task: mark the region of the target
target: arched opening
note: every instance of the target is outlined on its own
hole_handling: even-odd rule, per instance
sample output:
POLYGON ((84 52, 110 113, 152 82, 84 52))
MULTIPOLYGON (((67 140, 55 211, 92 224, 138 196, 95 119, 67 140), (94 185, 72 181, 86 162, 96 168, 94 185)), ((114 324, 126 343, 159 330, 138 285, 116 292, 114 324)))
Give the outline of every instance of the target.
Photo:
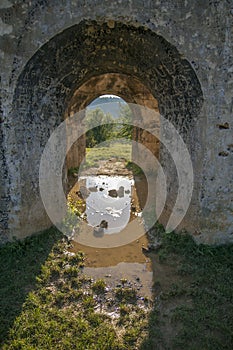
MULTIPOLYGON (((140 121, 142 125, 151 130, 154 129, 158 135, 160 128, 160 118, 157 101, 146 86, 139 81, 136 77, 124 74, 108 73, 90 79, 77 89, 71 99, 68 107, 65 116, 69 123, 70 118, 79 112, 79 128, 85 129, 85 112, 83 108, 87 107, 88 103, 95 101, 99 94, 109 94, 116 95, 125 100, 125 103, 130 103, 130 108, 132 121, 136 126, 136 120, 140 121), (141 111, 135 109, 136 105, 142 106, 148 108, 141 111)), ((159 159, 159 142, 157 138, 149 132, 140 127, 132 126, 132 140, 135 142, 130 146, 132 149, 132 154, 131 159, 126 160, 133 163, 133 166, 136 172, 140 153, 139 144, 141 144, 157 159, 159 159)), ((85 133, 74 143, 67 156, 67 169, 71 169, 74 174, 77 175, 77 170, 85 156, 85 133)), ((141 210, 137 209, 137 211, 141 211, 144 207, 147 200, 147 182, 144 176, 144 179, 138 177, 135 182, 135 190, 138 203, 141 210)), ((149 153, 144 153, 144 168, 152 169, 152 160, 149 153)), ((120 174, 115 166, 115 175, 120 174)), ((75 134, 75 130, 71 128, 71 132, 75 134)), ((142 232, 138 228, 137 232, 142 232)), ((68 180, 72 180, 71 176, 68 180)), ((129 170, 125 169, 126 173, 129 170)), ((67 135, 69 137, 74 135, 67 135)))
MULTIPOLYGON (((24 68, 17 82, 12 110, 12 123, 8 137, 16 141, 9 146, 10 163, 15 165, 9 167, 9 196, 11 200, 8 211, 9 223, 9 228, 16 236, 21 237, 41 230, 52 225, 48 218, 39 194, 39 167, 41 155, 51 133, 62 121, 67 116, 86 107, 90 102, 101 94, 115 94, 123 98, 129 103, 135 103, 155 109, 159 107, 160 113, 174 124, 185 140, 192 155, 195 151, 195 145, 199 142, 195 138, 195 119, 198 115, 202 104, 202 94, 199 82, 191 66, 174 47, 163 38, 144 27, 136 27, 122 23, 99 23, 95 21, 83 21, 58 34, 36 52, 24 68)), ((169 203, 173 203, 176 195, 176 187, 174 183, 174 167, 171 163, 165 149, 160 150, 160 159, 164 166, 168 181, 168 197, 169 203)), ((198 215, 198 209, 196 203, 182 225, 192 232, 192 223, 198 215)), ((198 197, 201 184, 199 184, 193 196, 194 200, 198 197)), ((167 206, 166 217, 171 211, 171 207, 167 206)), ((154 142, 148 142, 148 147, 154 147, 154 142)), ((142 132, 141 138, 145 137, 142 132)))
MULTIPOLYGON (((153 111, 158 112, 158 102, 147 87, 134 76, 126 74, 110 73, 106 73, 94 77, 88 80, 77 89, 70 100, 68 107, 65 113, 65 118, 83 110, 88 106, 90 102, 96 99, 100 95, 111 94, 119 96, 127 102, 125 103, 132 103, 152 109, 153 111)), ((74 145, 68 156, 68 168, 78 166, 75 162, 80 162, 76 146, 74 145), (71 158, 75 155, 75 160, 71 158)), ((157 146, 151 142, 149 149, 158 156, 158 146, 157 146)), ((156 121, 148 119, 148 116, 144 116, 146 126, 151 123, 153 124, 156 121)), ((82 142, 80 139, 78 147, 80 148, 82 142)), ((134 137, 140 138, 141 136, 135 136, 134 137)))
MULTIPOLYGON (((128 103, 121 97, 117 96, 114 86, 118 82, 118 92, 128 77, 123 78, 115 74, 109 74, 98 78, 102 84, 112 82, 112 86, 108 93, 95 98, 80 115, 84 126, 86 117, 88 121, 88 130, 75 144, 69 152, 67 160, 69 192, 68 197, 68 203, 79 212, 81 219, 76 231, 73 233, 72 252, 81 250, 85 253, 86 261, 84 272, 89 274, 95 278, 111 277, 111 283, 117 283, 120 275, 124 273, 124 278, 131 280, 132 276, 137 274, 137 278, 143 281, 141 287, 144 294, 151 295, 152 273, 150 260, 145 257, 141 248, 148 246, 148 239, 143 229, 143 220, 142 216, 143 202, 147 196, 147 182, 144 173, 133 161, 133 157, 137 154, 131 139, 136 138, 143 144, 143 139, 139 137, 141 129, 127 124, 118 124, 125 120, 129 121, 136 116, 128 103), (98 240, 104 236, 120 234, 134 236, 136 230, 138 239, 132 239, 128 245, 119 241, 120 247, 111 247, 107 250, 98 245, 98 240), (91 119, 99 119, 101 125, 97 128, 89 130, 91 119), (129 228, 128 223, 134 221, 134 225, 129 228), (110 127, 105 135, 106 124, 110 127), (76 164, 74 168, 68 167, 76 164)), ((74 105, 68 118, 76 114, 77 105, 74 105)), ((92 86, 88 83, 88 91, 91 92, 92 86)), ((132 98, 129 93, 127 98, 130 102, 132 98)), ((146 96, 144 92, 143 99, 146 104, 146 96)), ((157 100, 153 101, 157 108, 157 100)), ((122 97, 125 90, 121 89, 122 97)), ((156 153, 158 156, 158 143, 156 153)), ((92 84, 95 89, 97 84, 92 84)))
MULTIPOLYGON (((72 160, 75 161, 74 154, 78 155, 77 162, 82 157, 84 158, 77 168, 68 168, 69 178, 69 184, 73 185, 73 180, 77 180, 75 184, 70 191, 68 197, 68 202, 70 199, 73 205, 78 204, 77 209, 82 211, 88 224, 93 228, 93 234, 97 236, 119 232, 126 226, 131 216, 135 215, 136 207, 134 207, 134 214, 131 210, 132 204, 131 195, 132 197, 131 189, 133 185, 133 174, 129 167, 131 163, 132 145, 131 146, 132 134, 132 126, 120 123, 126 119, 130 122, 132 117, 132 113, 127 103, 121 98, 115 95, 101 95, 90 103, 87 107, 83 121, 87 128, 85 133, 81 140, 81 144, 77 140, 77 144, 70 152, 73 156, 72 160), (85 149, 82 145, 85 137, 85 149), (85 206, 85 213, 81 208, 85 206), (99 126, 95 126, 97 120, 99 126)), ((69 155, 67 164, 71 158, 69 155)))
MULTIPOLYGON (((160 125, 160 119, 158 106, 158 102, 149 90, 136 77, 124 74, 108 73, 90 79, 77 89, 71 99, 65 114, 65 118, 71 117, 77 113, 84 110, 90 102, 95 100, 101 94, 110 94, 118 96, 130 105, 131 115, 135 124, 135 119, 140 119, 145 128, 156 130, 156 133, 159 133, 160 125), (133 104, 148 108, 142 112, 140 111, 135 111, 135 107, 133 104)), ((132 148, 132 161, 137 164, 138 154, 139 150, 136 143, 142 144, 159 160, 159 142, 157 138, 142 128, 134 126, 132 132, 132 138, 135 142, 132 148)), ((85 133, 71 148, 67 155, 67 169, 78 168, 85 155, 85 133)), ((147 191, 144 190, 136 183, 139 199, 142 207, 144 207, 147 195, 147 191)), ((80 123, 80 128, 85 128, 82 122, 85 117, 85 112, 79 113, 80 123)), ((151 160, 148 155, 144 155, 147 157, 147 167, 150 167, 151 160)))
MULTIPOLYGON (((106 94, 108 95, 101 95, 93 100, 80 115, 81 123, 80 121, 80 126, 85 132, 73 146, 71 150, 68 152, 66 161, 68 169, 74 168, 78 169, 85 156, 87 155, 87 151, 104 142, 109 141, 109 148, 111 148, 111 141, 124 137, 130 139, 132 138, 131 131, 132 127, 129 126, 127 135, 123 134, 122 126, 117 123, 122 123, 123 119, 128 119, 129 123, 132 116, 131 110, 125 100, 118 96, 106 94), (99 126, 95 126, 96 122, 99 126)), ((68 118, 72 118, 74 111, 72 111, 68 118)))

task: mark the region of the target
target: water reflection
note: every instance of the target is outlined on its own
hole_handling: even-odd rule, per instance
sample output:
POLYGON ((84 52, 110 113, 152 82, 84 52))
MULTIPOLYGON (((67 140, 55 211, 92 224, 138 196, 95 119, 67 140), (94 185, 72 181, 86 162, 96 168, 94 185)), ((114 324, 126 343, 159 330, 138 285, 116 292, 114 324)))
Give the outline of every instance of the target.
MULTIPOLYGON (((82 198, 85 203, 85 211, 83 215, 88 225, 83 222, 73 244, 71 251, 75 252, 79 250, 83 251, 86 256, 84 273, 90 276, 95 280, 100 278, 104 278, 111 289, 121 284, 121 279, 127 279, 127 285, 136 288, 141 296, 146 296, 151 297, 152 283, 152 268, 150 259, 142 253, 142 247, 148 246, 148 241, 143 228, 143 221, 141 217, 141 207, 137 195, 134 180, 131 176, 109 176, 105 175, 91 176, 90 175, 80 177, 78 182, 73 189, 73 194, 76 194, 77 198, 82 198), (102 240, 115 237, 116 244, 112 245, 107 241, 102 240), (124 237, 132 237, 128 244, 122 245, 122 240, 125 241, 124 237), (135 222, 133 226, 127 225, 131 221, 135 222), (137 239, 133 236, 138 235, 137 239)), ((137 178, 138 189, 145 190, 144 179, 140 183, 137 178)))
POLYGON ((139 239, 128 244, 120 247, 105 249, 90 247, 74 242, 70 252, 76 252, 80 250, 84 252, 86 257, 85 260, 85 266, 82 273, 92 277, 95 280, 102 278, 106 281, 108 286, 112 288, 116 287, 121 283, 121 279, 127 279, 127 285, 136 288, 140 296, 146 296, 150 298, 152 295, 152 291, 153 277, 152 266, 150 258, 142 253, 142 247, 147 246, 148 242, 146 234, 139 239))
POLYGON ((99 233, 103 232, 106 234, 118 233, 125 228, 130 219, 132 188, 134 184, 134 180, 132 179, 120 177, 99 176, 91 177, 89 176, 88 178, 80 178, 86 181, 85 186, 89 192, 89 194, 86 198, 86 218, 89 225, 100 228, 99 233))

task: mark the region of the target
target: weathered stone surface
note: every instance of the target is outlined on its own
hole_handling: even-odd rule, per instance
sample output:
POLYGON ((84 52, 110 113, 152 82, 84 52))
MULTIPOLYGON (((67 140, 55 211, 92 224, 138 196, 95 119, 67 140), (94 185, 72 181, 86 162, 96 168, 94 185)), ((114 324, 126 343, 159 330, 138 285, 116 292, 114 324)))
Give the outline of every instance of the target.
MULTIPOLYGON (((231 175, 233 171, 232 132, 232 113, 233 107, 232 88, 233 84, 232 21, 232 5, 230 1, 186 1, 116 0, 110 2, 106 0, 55 1, 39 0, 11 1, 3 0, 0 6, 0 45, 1 86, 0 175, 1 219, 0 226, 3 239, 9 239, 13 236, 22 237, 45 228, 51 225, 39 196, 38 175, 40 158, 50 134, 68 114, 74 100, 78 109, 106 91, 96 90, 92 96, 84 93, 77 98, 76 91, 93 79, 108 74, 124 75, 140 82, 158 104, 160 113, 171 121, 184 137, 192 158, 195 176, 194 192, 191 205, 181 226, 194 234, 198 241, 213 243, 229 242, 233 240, 232 200, 233 180, 231 175)), ((160 146, 160 160, 164 167, 169 187, 164 220, 169 216, 176 196, 175 168, 164 148, 160 146)), ((134 102, 126 79, 125 88, 118 94, 130 102, 134 102)), ((144 134, 144 138, 153 146, 149 136, 144 134)))

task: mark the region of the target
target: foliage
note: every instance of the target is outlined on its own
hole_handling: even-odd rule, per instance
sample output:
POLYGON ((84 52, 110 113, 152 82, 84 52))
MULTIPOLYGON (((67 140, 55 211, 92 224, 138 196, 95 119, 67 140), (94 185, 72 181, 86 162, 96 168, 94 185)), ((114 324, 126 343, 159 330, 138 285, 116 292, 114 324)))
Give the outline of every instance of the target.
POLYGON ((67 234, 66 235, 69 237, 71 237, 76 230, 78 229, 80 221, 79 220, 81 213, 78 207, 70 195, 68 195, 67 200, 67 206, 66 215, 62 223, 62 232, 67 234))
POLYGON ((134 288, 130 288, 128 287, 124 288, 120 287, 122 288, 117 288, 115 294, 117 299, 121 301, 122 302, 135 303, 137 298, 137 294, 135 289, 134 288))
POLYGON ((98 109, 88 111, 87 114, 85 121, 86 121, 86 127, 88 131, 86 133, 86 147, 94 147, 95 145, 105 141, 111 138, 112 138, 112 132, 114 124, 113 125, 114 119, 109 113, 105 114, 104 113, 100 108, 96 108, 98 109))
POLYGON ((99 294, 103 294, 105 291, 106 286, 106 282, 102 279, 99 280, 96 281, 96 283, 95 281, 92 287, 92 290, 95 292, 93 293, 99 294))
POLYGON ((118 119, 121 124, 118 133, 118 137, 126 138, 131 140, 132 138, 133 126, 131 125, 133 116, 132 117, 132 112, 128 104, 124 105, 121 104, 120 109, 120 115, 118 119))
POLYGON ((89 110, 85 119, 86 123, 86 127, 88 131, 86 133, 86 147, 91 148, 107 140, 111 140, 115 139, 120 138, 132 139, 132 126, 126 123, 131 123, 132 119, 132 113, 128 105, 122 105, 121 103, 119 116, 114 122, 114 119, 110 113, 105 114, 99 107, 93 110, 89 110))

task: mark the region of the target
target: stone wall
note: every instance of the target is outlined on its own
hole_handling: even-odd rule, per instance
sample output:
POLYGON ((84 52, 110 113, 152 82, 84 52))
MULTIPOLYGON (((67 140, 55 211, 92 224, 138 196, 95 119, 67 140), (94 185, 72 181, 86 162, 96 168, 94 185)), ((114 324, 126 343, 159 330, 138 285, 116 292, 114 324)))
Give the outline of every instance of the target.
MULTIPOLYGON (((232 109, 233 105, 232 90, 233 77, 232 62, 232 28, 233 10, 230 1, 210 0, 199 1, 187 0, 144 1, 70 0, 45 0, 23 1, 2 0, 0 6, 0 33, 1 47, 0 51, 1 77, 1 156, 1 223, 2 237, 22 237, 50 226, 40 198, 38 182, 39 161, 45 145, 51 133, 65 117, 76 90, 92 78, 110 73, 123 74, 139 80, 158 102, 160 113, 174 123, 186 142, 192 158, 195 178, 194 191, 190 208, 180 228, 186 228, 200 241, 208 243, 219 243, 233 240, 232 195, 233 154, 232 149, 232 109)), ((173 183, 174 169, 165 150, 161 148, 160 157, 168 178, 168 185, 173 183)), ((167 216, 175 199, 176 189, 172 184, 168 189, 167 216)))

